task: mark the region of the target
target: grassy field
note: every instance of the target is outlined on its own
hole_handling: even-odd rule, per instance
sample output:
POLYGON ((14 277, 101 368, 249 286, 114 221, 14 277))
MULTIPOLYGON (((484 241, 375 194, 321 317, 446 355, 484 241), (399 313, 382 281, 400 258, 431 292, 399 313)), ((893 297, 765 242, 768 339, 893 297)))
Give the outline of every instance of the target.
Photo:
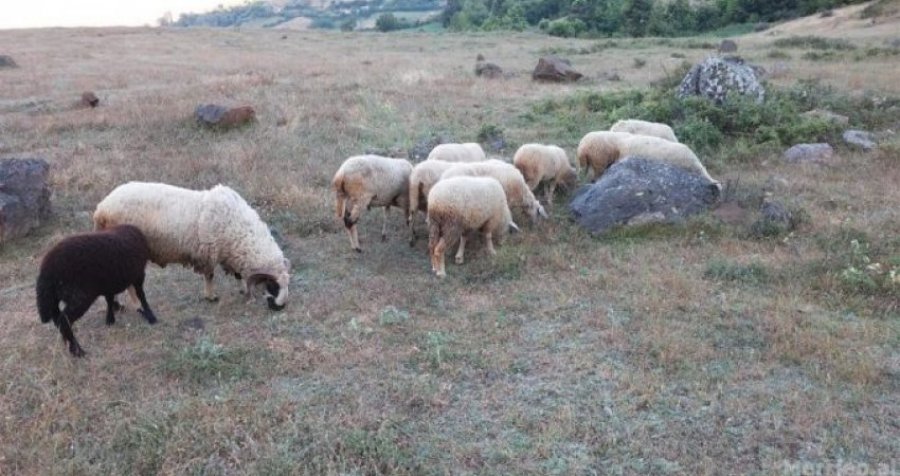
MULTIPOLYGON (((790 166, 772 155, 709 162, 711 175, 801 207, 809 217, 798 230, 776 239, 755 238, 709 215, 669 229, 653 227, 594 239, 571 223, 561 197, 547 221, 509 239, 493 260, 475 243, 464 266, 448 265, 448 279, 439 282, 431 273, 424 240, 409 248, 400 212, 390 215, 390 240, 379 242, 380 213, 372 211, 361 219, 362 254, 354 253, 334 212, 330 178, 345 158, 371 147, 409 147, 422 135, 440 131, 470 141, 488 124, 502 128, 512 146, 529 141, 560 142, 572 155, 575 144, 523 119, 537 103, 583 91, 609 91, 643 86, 711 53, 694 39, 618 41, 618 46, 590 54, 594 41, 557 39, 535 34, 356 34, 255 30, 56 29, 0 32, 0 46, 22 67, 0 71, 0 156, 39 155, 52 162, 54 218, 35 233, 0 250, 0 474, 767 474, 844 466, 900 472, 900 293, 888 283, 869 285, 866 265, 900 266, 900 149, 895 135, 873 154, 839 149, 836 166, 790 166), (107 328, 101 301, 75 327, 87 358, 71 359, 54 328, 38 322, 33 287, 42 253, 65 235, 89 229, 92 209, 114 186, 129 180, 151 180, 200 189, 222 182, 237 189, 278 233, 294 269, 291 300, 284 312, 270 313, 261 302, 245 304, 233 280, 218 277, 219 303, 201 301, 202 278, 180 267, 149 268, 147 296, 161 322, 152 328, 131 311, 107 328), (199 129, 192 121, 193 108, 203 101, 254 105, 258 123, 224 133, 199 129), (528 75, 538 56, 549 49, 565 51, 587 79, 574 85, 535 84, 528 75), (477 52, 502 65, 511 77, 490 82, 471 74, 477 52), (96 111, 73 107, 83 90, 95 90, 103 103, 96 111), (616 70, 622 81, 601 79, 616 70)), ((898 56, 866 56, 852 62, 803 60, 797 55, 776 87, 815 77, 847 94, 899 95, 898 56)), ((756 34, 739 41, 743 57, 770 68, 773 37, 756 34)), ((882 47, 885 38, 852 38, 859 47, 882 47)), ((610 126, 584 122, 583 132, 610 126)))

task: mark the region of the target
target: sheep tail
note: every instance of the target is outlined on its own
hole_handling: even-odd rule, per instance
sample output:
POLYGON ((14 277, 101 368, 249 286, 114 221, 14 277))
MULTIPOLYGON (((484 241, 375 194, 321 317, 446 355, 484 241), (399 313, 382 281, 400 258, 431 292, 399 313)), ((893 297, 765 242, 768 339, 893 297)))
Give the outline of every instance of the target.
POLYGON ((59 297, 57 293, 57 289, 52 278, 46 276, 42 273, 38 278, 36 287, 37 303, 38 312, 42 323, 46 323, 52 321, 57 322, 60 313, 59 308, 59 297))

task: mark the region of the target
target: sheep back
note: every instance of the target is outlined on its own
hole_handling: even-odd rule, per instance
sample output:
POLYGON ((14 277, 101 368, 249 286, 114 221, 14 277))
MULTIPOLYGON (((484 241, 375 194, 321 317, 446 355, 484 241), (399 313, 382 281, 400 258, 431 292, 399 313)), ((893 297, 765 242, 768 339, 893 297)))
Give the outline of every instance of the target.
POLYGON ((619 158, 620 143, 633 135, 625 132, 595 131, 587 134, 583 137, 579 143, 576 154, 579 167, 584 170, 593 168, 596 174, 606 170, 609 166, 619 158))
MULTIPOLYGON (((68 308, 73 298, 90 303, 101 295, 117 294, 126 290, 130 285, 143 282, 146 265, 150 256, 150 249, 146 238, 136 226, 120 225, 105 230, 74 235, 63 239, 48 251, 42 259, 36 285, 37 305, 41 321, 45 323, 60 317, 59 300, 66 301, 68 308)), ((81 315, 70 315, 70 319, 77 320, 81 315)))
POLYGON ((718 183, 709 174, 694 152, 686 145, 651 136, 635 135, 622 142, 620 152, 622 158, 629 156, 640 157, 667 163, 699 173, 713 183, 718 183))
POLYGON ((418 210, 427 211, 427 198, 432 186, 440 180, 442 174, 457 164, 457 163, 434 159, 424 161, 414 166, 409 178, 409 199, 410 215, 418 210))
POLYGON ((617 132, 626 132, 638 135, 643 135, 657 137, 672 142, 679 142, 672 129, 668 124, 647 121, 634 119, 627 119, 616 122, 610 129, 610 131, 617 132))
MULTIPOLYGON (((373 155, 361 155, 351 157, 345 160, 334 176, 332 183, 335 190, 339 196, 356 198, 368 196, 372 198, 370 206, 386 206, 395 205, 404 208, 408 208, 408 198, 409 178, 413 168, 411 163, 404 159, 397 159, 373 155)), ((343 211, 339 210, 339 216, 343 216, 343 211)))
POLYGON ((489 177, 478 177, 460 176, 456 177, 443 178, 431 188, 428 198, 429 229, 442 230, 455 229, 459 232, 473 230, 490 231, 499 238, 505 235, 512 220, 505 192, 497 179, 489 177))
POLYGON ((531 218, 535 218, 538 214, 545 215, 544 211, 528 186, 521 172, 514 165, 498 160, 492 159, 484 161, 472 163, 459 164, 447 170, 441 177, 441 181, 448 178, 463 176, 478 177, 491 177, 499 181, 506 195, 510 208, 522 208, 531 218))
POLYGON ((568 157, 563 149, 557 146, 531 143, 521 146, 516 152, 513 158, 514 165, 521 173, 532 190, 542 181, 553 179, 563 182, 569 182, 574 181, 574 169, 569 162, 568 157))
POLYGON ((437 146, 430 152, 426 160, 441 160, 451 162, 472 162, 483 161, 487 159, 485 152, 478 143, 445 143, 437 146))

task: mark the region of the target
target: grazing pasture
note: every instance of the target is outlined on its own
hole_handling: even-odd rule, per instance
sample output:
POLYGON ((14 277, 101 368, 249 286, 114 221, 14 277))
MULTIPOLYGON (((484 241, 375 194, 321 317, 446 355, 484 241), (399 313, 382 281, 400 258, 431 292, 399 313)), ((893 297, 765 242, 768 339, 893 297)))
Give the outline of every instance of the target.
MULTIPOLYGON (((503 130, 509 159, 521 143, 559 143, 573 160, 578 137, 612 124, 577 122, 566 136, 556 136, 557 122, 530 119, 537 104, 581 93, 642 88, 713 52, 700 39, 581 41, 525 33, 455 34, 179 29, 44 29, 0 32, 0 53, 13 56, 20 68, 0 71, 0 156, 39 155, 51 162, 54 218, 33 235, 0 248, 0 474, 762 474, 847 464, 900 471, 900 295, 888 272, 900 268, 900 147, 891 135, 871 154, 839 147, 835 166, 795 165, 780 161, 780 151, 730 159, 727 145, 703 163, 738 204, 777 198, 804 212, 801 225, 788 234, 750 233, 719 215, 704 215, 670 228, 652 225, 593 238, 569 221, 566 195, 557 196, 548 219, 508 238, 491 259, 478 238, 468 245, 465 265, 447 263, 448 277, 441 281, 431 273, 426 239, 409 248, 403 213, 389 212, 387 242, 380 241, 381 213, 367 212, 359 222, 363 254, 351 251, 335 210, 331 179, 343 160, 371 148, 410 148, 421 137, 437 132, 467 143, 486 131, 503 130), (177 266, 148 268, 145 288, 160 323, 148 327, 132 309, 106 328, 102 299, 75 325, 78 337, 89 344, 85 359, 72 359, 55 330, 39 322, 33 288, 43 253, 68 234, 90 230, 92 209, 111 189, 128 180, 158 181, 201 190, 222 183, 239 191, 273 229, 293 267, 290 301, 281 313, 245 301, 230 277, 218 272, 219 301, 205 302, 195 273, 177 266), (192 111, 205 102, 254 106, 257 122, 231 131, 197 127, 192 111), (540 55, 553 51, 568 57, 586 79, 566 85, 533 83, 529 74, 540 55), (480 52, 512 74, 492 81, 475 77, 472 69, 480 52), (72 106, 89 89, 101 99, 95 109, 72 106)), ((781 60, 793 66, 769 84, 784 87, 814 77, 845 95, 898 96, 897 56, 876 55, 841 61, 772 58, 773 38, 762 33, 737 39, 744 59, 768 67, 781 60)), ((883 47, 884 37, 850 36, 858 48, 883 47)))

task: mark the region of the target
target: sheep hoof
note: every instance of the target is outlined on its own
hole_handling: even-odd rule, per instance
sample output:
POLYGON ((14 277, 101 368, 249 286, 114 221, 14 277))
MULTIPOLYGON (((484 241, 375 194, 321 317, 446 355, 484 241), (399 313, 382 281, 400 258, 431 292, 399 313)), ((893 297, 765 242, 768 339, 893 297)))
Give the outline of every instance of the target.
POLYGON ((84 350, 77 344, 75 343, 71 343, 69 347, 69 351, 74 357, 79 358, 84 357, 86 354, 84 350))
POLYGON ((464 258, 462 257, 455 257, 455 263, 459 265, 464 264, 464 258))
POLYGON ((138 313, 149 323, 147 324, 153 325, 157 323, 158 321, 154 314, 152 312, 148 312, 143 309, 138 309, 138 313))
POLYGON ((353 248, 357 253, 361 253, 364 251, 360 248, 353 248))
POLYGON ((215 295, 211 296, 205 296, 204 299, 208 302, 218 302, 219 300, 219 296, 215 295))
POLYGON ((388 238, 387 239, 387 235, 383 234, 381 236, 381 240, 382 242, 386 242, 388 238))

